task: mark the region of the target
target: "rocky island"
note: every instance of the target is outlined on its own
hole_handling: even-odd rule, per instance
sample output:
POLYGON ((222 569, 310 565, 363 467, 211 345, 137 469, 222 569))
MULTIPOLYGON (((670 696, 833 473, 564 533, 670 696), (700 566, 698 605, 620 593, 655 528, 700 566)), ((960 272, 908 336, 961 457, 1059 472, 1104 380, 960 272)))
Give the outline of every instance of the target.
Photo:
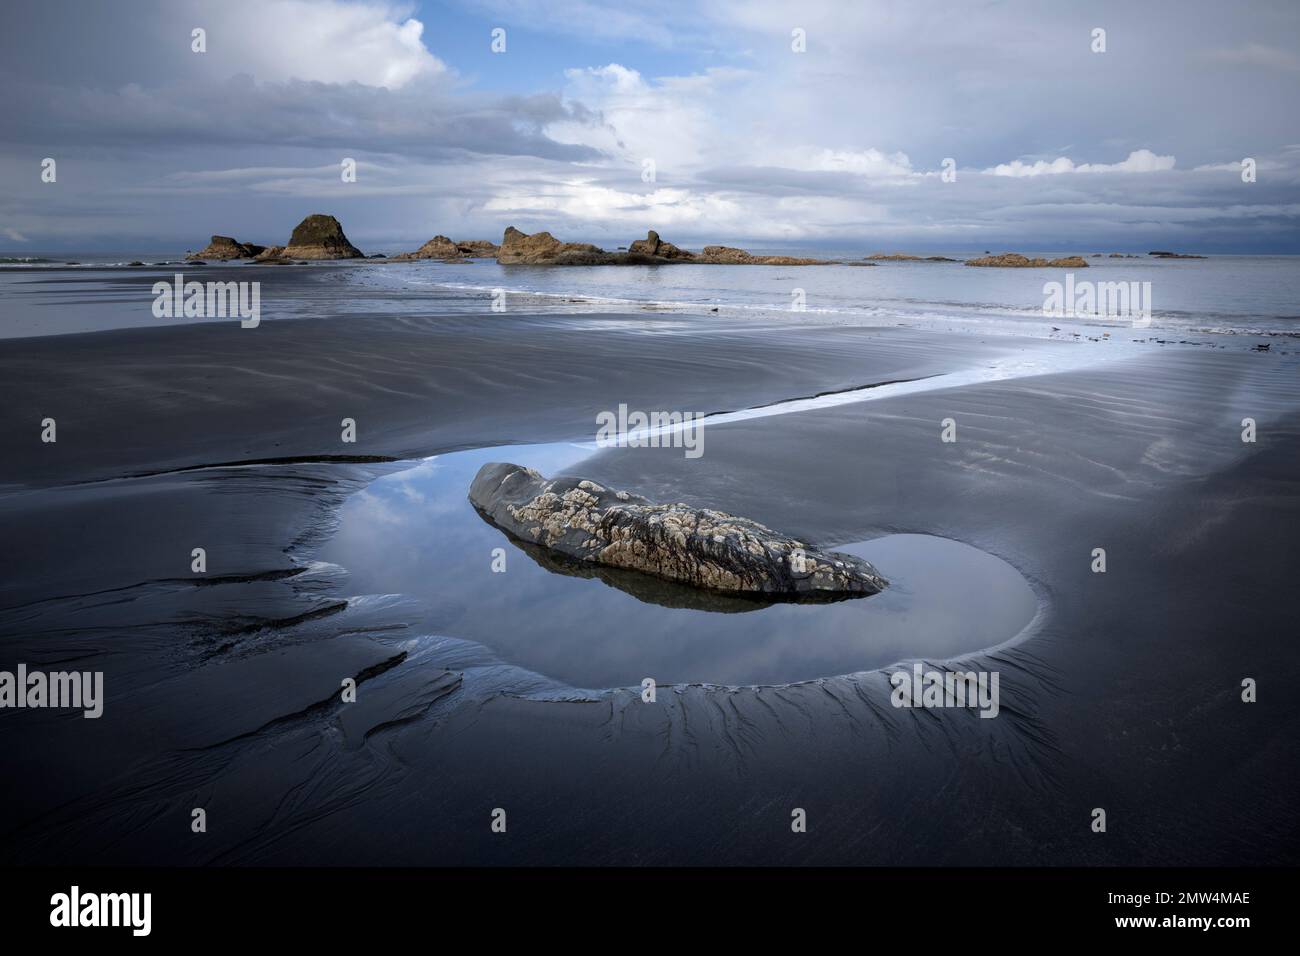
MULTIPOLYGON (((453 240, 443 234, 436 235, 414 251, 394 255, 390 261, 436 260, 454 262, 477 258, 494 258, 503 265, 644 265, 678 263, 793 266, 838 264, 831 260, 775 255, 756 255, 740 248, 718 245, 705 246, 698 254, 663 240, 651 229, 645 239, 634 240, 626 250, 611 252, 589 243, 564 242, 545 231, 529 234, 508 226, 499 245, 487 240, 453 240)), ((367 257, 349 241, 336 217, 315 213, 298 224, 286 246, 266 246, 240 242, 232 237, 213 235, 207 248, 187 256, 189 261, 246 259, 254 262, 280 264, 304 260, 363 259, 367 257)), ((929 261, 955 261, 931 256, 929 261)))
POLYGON ((986 267, 1031 268, 1051 267, 1074 268, 1087 268, 1089 263, 1081 256, 1072 256, 1049 260, 1041 258, 1029 258, 1023 255, 1014 253, 1006 253, 967 260, 966 266, 986 267))
POLYGON ((496 256, 498 249, 497 245, 487 240, 473 240, 457 242, 443 235, 437 235, 425 243, 416 252, 402 253, 392 257, 392 261, 405 261, 427 259, 434 259, 452 261, 470 258, 488 258, 496 256))
POLYGON ((318 260, 364 258, 364 254, 349 242, 338 220, 332 216, 314 213, 301 221, 293 231, 287 246, 271 246, 242 242, 228 236, 212 235, 209 244, 202 251, 187 253, 186 260, 192 262, 207 260, 225 261, 243 259, 261 263, 285 263, 297 260, 318 260))
POLYGON ((185 256, 187 260, 217 260, 224 261, 238 259, 253 258, 264 252, 266 247, 250 243, 241 243, 232 237, 217 235, 211 235, 209 245, 199 252, 192 252, 185 256))
POLYGON ((307 217, 295 227, 288 243, 281 254, 284 258, 318 260, 364 258, 364 254, 349 242, 338 220, 332 216, 321 214, 314 214, 307 217))
POLYGON ((644 240, 635 240, 626 251, 610 252, 592 244, 563 242, 548 232, 526 234, 513 227, 508 227, 496 255, 497 261, 504 264, 557 265, 634 265, 680 263, 762 265, 782 265, 786 266, 835 264, 828 260, 783 256, 756 256, 742 249, 717 245, 707 246, 699 253, 690 252, 663 240, 651 229, 644 240))
POLYGON ((470 502, 491 523, 518 539, 582 563, 634 570, 695 587, 762 598, 830 600, 878 594, 888 583, 870 563, 851 555, 824 551, 780 534, 756 522, 715 510, 696 508, 682 503, 660 504, 577 477, 546 479, 534 470, 510 463, 487 463, 478 471, 469 491, 470 502))

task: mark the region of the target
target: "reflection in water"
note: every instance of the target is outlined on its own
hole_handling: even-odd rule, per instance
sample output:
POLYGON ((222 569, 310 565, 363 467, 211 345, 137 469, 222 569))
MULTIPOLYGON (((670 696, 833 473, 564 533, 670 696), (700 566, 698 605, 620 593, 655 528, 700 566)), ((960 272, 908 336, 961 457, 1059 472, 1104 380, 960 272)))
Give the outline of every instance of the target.
POLYGON ((1018 633, 1034 616, 1037 599, 1017 571, 999 559, 964 544, 926 535, 895 535, 833 548, 871 560, 892 583, 887 590, 870 598, 830 603, 768 602, 700 591, 635 572, 579 564, 515 540, 482 519, 465 496, 480 465, 505 458, 550 474, 578 463, 590 450, 574 445, 541 445, 477 450, 441 456, 380 479, 345 503, 338 532, 319 555, 350 570, 352 593, 403 593, 427 603, 420 629, 483 643, 505 660, 581 688, 636 686, 645 676, 666 683, 776 684, 884 667, 907 658, 941 659, 999 644, 1018 633), (493 572, 493 550, 505 551, 506 571, 493 572))

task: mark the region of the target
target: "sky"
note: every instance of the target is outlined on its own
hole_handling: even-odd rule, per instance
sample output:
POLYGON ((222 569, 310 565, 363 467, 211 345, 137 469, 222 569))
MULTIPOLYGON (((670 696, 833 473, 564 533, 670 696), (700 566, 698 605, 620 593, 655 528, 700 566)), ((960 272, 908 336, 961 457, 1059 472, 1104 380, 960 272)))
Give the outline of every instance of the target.
POLYGON ((0 255, 63 249, 199 249, 214 232, 261 244, 284 244, 297 221, 314 212, 332 213, 365 251, 412 249, 434 235, 498 240, 506 225, 609 246, 624 245, 652 228, 682 246, 724 242, 771 249, 813 244, 871 252, 900 250, 1300 252, 1300 2, 1248 2, 929 2, 925 0, 781 3, 746 0, 388 2, 384 0, 5 0, 0 13, 0 255), (343 160, 356 160, 355 182, 344 182, 343 160), (55 182, 41 178, 46 158, 55 159, 55 182), (205 52, 193 51, 195 28, 205 31, 205 52), (1255 182, 1242 181, 1246 158, 1254 159, 1255 182))

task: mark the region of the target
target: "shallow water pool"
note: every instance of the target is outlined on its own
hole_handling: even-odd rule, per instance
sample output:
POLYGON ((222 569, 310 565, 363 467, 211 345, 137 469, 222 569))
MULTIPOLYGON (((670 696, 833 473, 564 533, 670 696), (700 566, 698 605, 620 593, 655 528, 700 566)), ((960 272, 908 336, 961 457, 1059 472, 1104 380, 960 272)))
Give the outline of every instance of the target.
POLYGON ((879 668, 908 658, 943 659, 984 649, 1012 638, 1033 619, 1038 601, 1024 578, 1008 563, 968 545, 931 535, 897 534, 834 548, 872 561, 891 585, 875 596, 822 604, 769 603, 702 592, 633 572, 579 566, 512 539, 483 519, 465 497, 476 471, 487 461, 512 461, 532 467, 549 477, 576 464, 592 452, 574 444, 491 448, 442 455, 377 480, 344 504, 338 530, 318 556, 348 569, 350 594, 404 594, 424 602, 424 615, 417 628, 486 644, 503 660, 577 687, 591 689, 633 686, 650 676, 659 684, 699 682, 741 685, 786 683, 879 668), (493 571, 495 548, 504 550, 505 571, 493 571))

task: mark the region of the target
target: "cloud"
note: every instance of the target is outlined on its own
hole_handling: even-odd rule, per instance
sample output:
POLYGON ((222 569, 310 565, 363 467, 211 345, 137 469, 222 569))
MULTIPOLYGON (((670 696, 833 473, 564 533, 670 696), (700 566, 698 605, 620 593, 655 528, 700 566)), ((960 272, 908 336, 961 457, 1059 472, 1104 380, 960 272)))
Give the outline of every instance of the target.
POLYGON ((1259 43, 1248 43, 1235 48, 1210 50, 1204 57, 1210 61, 1227 64, 1293 72, 1300 71, 1300 58, 1294 51, 1285 50, 1259 43))
POLYGON ((664 0, 649 7, 594 0, 467 0, 437 9, 381 0, 222 0, 135 0, 131 10, 70 0, 10 0, 0 41, 0 78, 6 89, 0 223, 38 245, 55 237, 181 237, 193 244, 212 231, 278 242, 307 211, 333 211, 359 242, 424 239, 436 233, 497 237, 507 223, 579 240, 624 242, 656 227, 674 241, 863 238, 879 243, 1024 247, 1163 235, 1171 247, 1192 237, 1282 236, 1299 248, 1294 212, 1300 186, 1300 80, 1288 54, 1300 17, 1293 4, 1261 2, 1247 18, 1208 0, 1188 0, 1173 43, 1166 12, 1115 0, 1094 0, 1086 17, 1066 5, 862 3, 664 0), (489 25, 510 30, 509 55, 486 58, 489 25), (43 156, 59 157, 58 187, 41 185, 32 165, 43 156), (1259 183, 1245 185, 1235 173, 1243 155, 1258 159, 1259 183), (1110 53, 1090 53, 1090 28, 1108 26, 1110 53), (358 182, 341 184, 338 163, 345 155, 359 160, 358 182), (190 53, 188 32, 197 24, 207 29, 208 53, 190 53), (959 160, 959 181, 945 184, 935 172, 949 155, 959 160), (807 53, 790 50, 790 29, 807 29, 807 53), (491 63, 490 91, 477 86, 474 72, 485 62, 491 63), (642 180, 646 158, 656 163, 653 181, 642 180))
POLYGON ((1018 160, 983 170, 986 174, 1011 177, 1022 177, 1079 173, 1146 173, 1172 170, 1175 165, 1175 156, 1160 156, 1147 149, 1140 149, 1130 153, 1125 160, 1113 164, 1095 163, 1077 164, 1069 158, 1061 157, 1049 162, 1040 160, 1028 164, 1018 160))
POLYGON ((750 74, 733 68, 713 68, 697 74, 648 80, 637 70, 613 62, 600 66, 565 70, 564 104, 574 112, 574 121, 563 117, 547 124, 547 135, 559 142, 589 147, 634 168, 639 177, 643 160, 652 158, 660 174, 672 176, 721 152, 735 149, 723 120, 727 101, 750 74))
POLYGON ((410 17, 411 6, 379 2, 344 3, 339 0, 260 0, 254 9, 245 4, 201 4, 193 8, 193 22, 207 29, 208 52, 204 56, 219 60, 221 69, 230 73, 246 73, 264 81, 302 80, 344 84, 353 83, 399 90, 419 76, 444 72, 447 66, 422 43, 424 24, 410 17))
POLYGON ((485 212, 526 218, 519 221, 530 222, 541 213, 553 225, 557 215, 576 223, 600 222, 608 227, 627 228, 629 238, 637 238, 647 227, 690 227, 694 231, 704 225, 735 220, 744 214, 744 209, 736 203, 719 196, 678 188, 658 188, 643 193, 617 189, 589 181, 575 180, 549 185, 540 190, 500 193, 484 204, 485 212))
POLYGON ((573 161, 598 158, 598 151, 582 145, 559 142, 544 133, 549 124, 562 122, 575 129, 593 120, 582 108, 565 105, 556 94, 505 97, 457 93, 435 78, 417 82, 401 90, 306 81, 260 82, 241 74, 220 84, 147 88, 134 84, 111 90, 16 83, 6 134, 9 141, 36 143, 49 150, 90 144, 137 151, 146 165, 161 154, 215 145, 313 148, 344 156, 364 151, 430 158, 473 153, 487 155, 525 155, 573 161))
POLYGON ((913 174, 911 163, 906 153, 896 152, 888 155, 877 149, 869 148, 857 151, 822 149, 814 155, 808 168, 825 171, 852 173, 859 176, 882 177, 899 177, 913 174))

